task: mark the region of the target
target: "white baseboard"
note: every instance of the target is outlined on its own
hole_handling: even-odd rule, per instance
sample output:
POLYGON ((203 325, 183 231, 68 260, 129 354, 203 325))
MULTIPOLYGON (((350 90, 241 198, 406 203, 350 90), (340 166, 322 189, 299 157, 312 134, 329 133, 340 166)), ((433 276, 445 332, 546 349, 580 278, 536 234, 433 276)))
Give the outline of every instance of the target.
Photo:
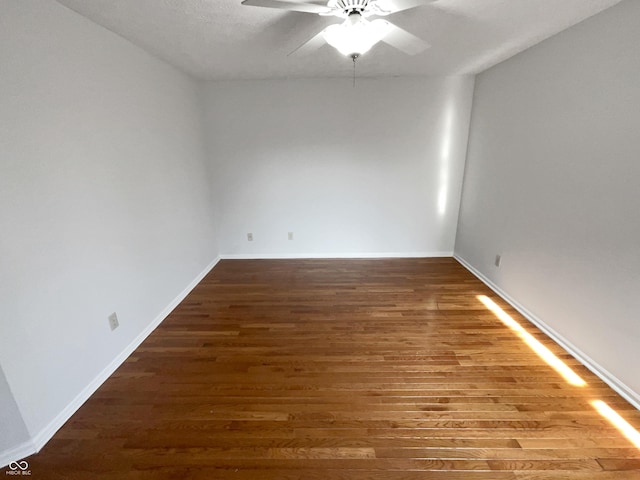
POLYGON ((0 467, 3 467, 15 461, 19 461, 28 456, 36 452, 35 446, 32 440, 28 440, 11 448, 0 453, 0 467))
POLYGON ((347 253, 309 253, 291 254, 287 253, 277 254, 268 253, 260 254, 224 254, 220 255, 220 259, 356 259, 379 258, 423 258, 446 257, 452 257, 454 252, 448 251, 437 251, 435 252, 400 252, 368 253, 355 252, 347 253))
POLYGON ((141 344, 216 265, 221 257, 217 257, 166 307, 156 317, 116 358, 112 361, 75 397, 67 407, 63 410, 44 428, 35 435, 30 441, 0 453, 0 465, 4 466, 12 461, 16 461, 39 451, 69 419, 89 398, 141 344))
POLYGON ((636 392, 578 348, 567 339, 522 305, 459 255, 453 254, 454 258, 486 285, 514 308, 527 319, 563 348, 592 372, 607 384, 636 408, 640 410, 640 394, 636 392))

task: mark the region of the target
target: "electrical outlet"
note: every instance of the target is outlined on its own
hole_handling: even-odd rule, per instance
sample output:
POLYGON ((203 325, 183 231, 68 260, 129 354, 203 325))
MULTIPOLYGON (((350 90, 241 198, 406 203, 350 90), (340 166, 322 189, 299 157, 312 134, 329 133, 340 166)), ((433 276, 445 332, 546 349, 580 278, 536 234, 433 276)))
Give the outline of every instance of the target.
POLYGON ((119 323, 118 318, 116 313, 115 312, 108 316, 108 319, 111 330, 112 331, 119 327, 119 323))
POLYGON ((501 263, 501 255, 496 255, 495 260, 494 262, 495 266, 499 268, 501 263))
POLYGON ((288 240, 293 240, 293 232, 288 232, 288 240))
POLYGON ((251 233, 247 233, 247 240, 249 241, 253 241, 253 234, 251 233))

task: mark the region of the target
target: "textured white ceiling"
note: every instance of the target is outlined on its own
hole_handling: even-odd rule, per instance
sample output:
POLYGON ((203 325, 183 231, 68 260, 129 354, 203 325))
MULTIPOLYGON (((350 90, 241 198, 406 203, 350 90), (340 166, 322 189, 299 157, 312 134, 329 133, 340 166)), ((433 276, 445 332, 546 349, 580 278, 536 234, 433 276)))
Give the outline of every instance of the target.
MULTIPOLYGON (((352 74, 352 62, 327 45, 306 56, 286 56, 294 49, 328 25, 341 21, 337 18, 240 5, 240 0, 57 0, 62 4, 140 46, 149 52, 197 78, 204 79, 253 79, 299 77, 327 77, 348 76, 352 74)), ((475 74, 615 4, 621 0, 438 0, 429 5, 394 14, 387 19, 427 41, 433 46, 417 56, 408 56, 385 44, 378 44, 358 61, 358 76, 397 76, 475 74)))

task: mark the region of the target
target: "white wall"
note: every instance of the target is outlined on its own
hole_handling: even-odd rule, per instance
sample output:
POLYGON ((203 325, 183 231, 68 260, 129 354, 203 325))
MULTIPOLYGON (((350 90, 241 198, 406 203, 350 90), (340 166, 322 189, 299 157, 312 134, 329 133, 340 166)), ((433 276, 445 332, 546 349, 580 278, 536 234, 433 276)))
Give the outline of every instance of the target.
MULTIPOLYGON (((10 390, 2 369, 0 369, 0 452, 6 452, 16 446, 28 441, 29 435, 19 410, 10 390)), ((5 465, 1 460, 0 465, 5 465)))
POLYGON ((531 313, 610 374, 633 399, 640 401, 639 349, 640 341, 640 223, 638 214, 640 196, 640 57, 637 50, 640 43, 640 1, 628 0, 477 76, 470 140, 456 248, 456 253, 531 313), (502 267, 493 267, 494 256, 502 253, 502 267))
POLYGON ((0 247, 0 362, 30 434, 36 443, 57 428, 71 406, 134 339, 162 315, 166 307, 213 261, 217 254, 203 133, 201 103, 193 81, 120 38, 50 0, 3 0, 0 4, 0 247), (120 328, 111 333, 106 317, 115 310, 120 318, 120 328))
POLYGON ((473 87, 473 77, 446 78, 359 79, 354 89, 350 79, 255 81, 207 84, 208 135, 221 207, 221 254, 231 256, 451 255, 453 249, 473 87), (253 232, 254 242, 247 242, 247 232, 253 232), (287 240, 288 232, 294 232, 294 241, 287 240))

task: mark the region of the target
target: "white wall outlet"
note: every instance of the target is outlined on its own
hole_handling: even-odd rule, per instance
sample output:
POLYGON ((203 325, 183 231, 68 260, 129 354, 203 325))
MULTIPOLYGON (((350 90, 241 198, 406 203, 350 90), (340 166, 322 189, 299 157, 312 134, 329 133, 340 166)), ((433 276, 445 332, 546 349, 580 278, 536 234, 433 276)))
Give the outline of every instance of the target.
POLYGON ((119 325, 117 314, 115 312, 108 316, 108 319, 111 331, 115 330, 119 325))
POLYGON ((249 241, 253 241, 253 233, 247 233, 247 240, 249 241))
POLYGON ((293 240, 293 232, 288 232, 288 240, 293 240))
POLYGON ((501 255, 496 255, 495 259, 494 264, 496 267, 500 267, 501 261, 501 255))

